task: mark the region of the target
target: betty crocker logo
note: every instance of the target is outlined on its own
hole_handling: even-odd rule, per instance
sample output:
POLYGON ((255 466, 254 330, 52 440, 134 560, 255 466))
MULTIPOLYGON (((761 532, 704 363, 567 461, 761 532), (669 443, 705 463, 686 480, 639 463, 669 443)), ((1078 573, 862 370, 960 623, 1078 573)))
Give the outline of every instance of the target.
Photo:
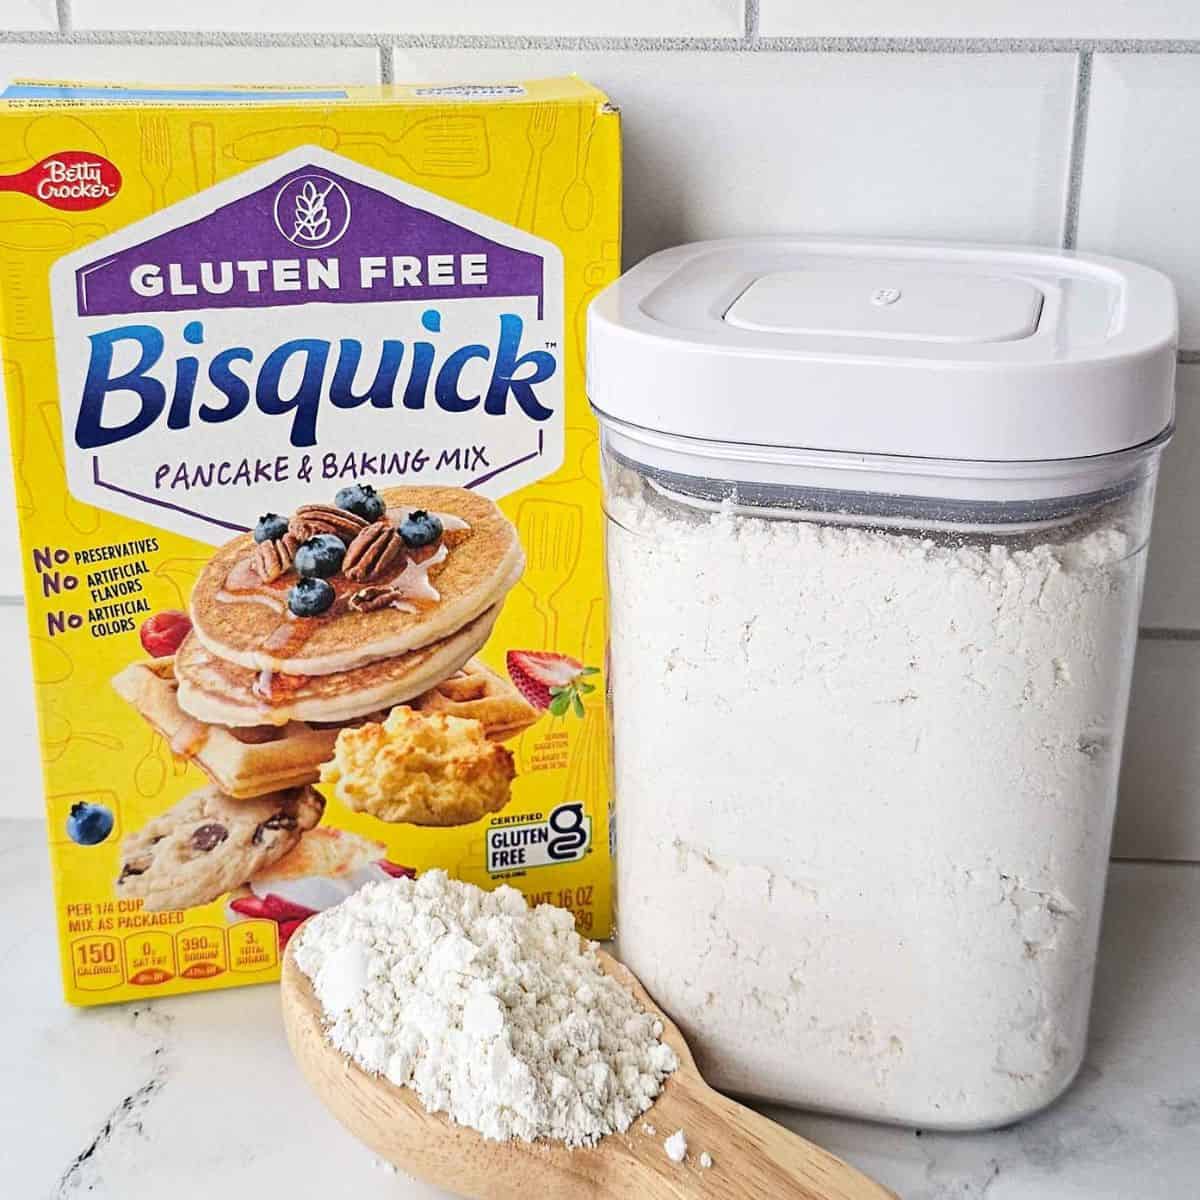
POLYGON ((34 197, 50 207, 65 211, 83 211, 100 207, 116 196, 122 184, 122 176, 116 165, 103 156, 88 151, 68 150, 47 157, 23 172, 0 177, 0 190, 20 193, 34 197))

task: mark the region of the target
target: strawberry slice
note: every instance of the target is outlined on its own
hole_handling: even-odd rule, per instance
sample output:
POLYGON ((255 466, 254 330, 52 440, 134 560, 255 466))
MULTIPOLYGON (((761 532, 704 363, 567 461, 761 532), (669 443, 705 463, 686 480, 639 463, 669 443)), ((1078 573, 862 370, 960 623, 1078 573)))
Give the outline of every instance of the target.
POLYGON ((582 696, 595 690, 595 686, 585 677, 599 674, 598 668, 586 666, 570 656, 548 651, 527 651, 509 650, 506 656, 507 669, 511 680, 529 703, 541 710, 548 710, 553 716, 562 716, 572 709, 579 718, 584 715, 582 696))
POLYGON ((270 919, 280 922, 291 920, 302 920, 318 911, 308 907, 285 899, 276 894, 271 893, 263 898, 265 915, 270 919))
POLYGON ((253 894, 240 897, 230 901, 229 907, 233 910, 244 916, 252 918, 269 919, 264 908, 264 900, 253 894))
POLYGON ((275 894, 269 894, 262 897, 254 895, 240 897, 230 902, 230 908, 244 916, 270 920, 280 923, 286 921, 301 921, 318 911, 290 901, 275 894))
POLYGON ((292 936, 303 923, 304 918, 279 922, 279 928, 278 939, 280 952, 284 949, 292 936))
POLYGON ((397 864, 385 859, 381 860, 377 860, 377 865, 381 867, 390 877, 397 878, 401 877, 416 878, 416 872, 413 868, 397 864))

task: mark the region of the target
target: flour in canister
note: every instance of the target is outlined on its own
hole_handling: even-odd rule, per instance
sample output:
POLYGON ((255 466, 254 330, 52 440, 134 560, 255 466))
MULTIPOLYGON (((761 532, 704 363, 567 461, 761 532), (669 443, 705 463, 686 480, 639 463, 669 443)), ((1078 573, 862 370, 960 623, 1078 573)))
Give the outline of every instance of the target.
POLYGON ((569 912, 546 904, 530 910, 519 893, 505 885, 489 893, 432 869, 414 881, 402 878, 367 886, 339 905, 311 918, 296 937, 295 961, 312 982, 323 1009, 328 1040, 367 1071, 414 1090, 428 1111, 441 1112, 493 1139, 548 1139, 579 1147, 626 1128, 651 1105, 666 1078, 678 1065, 674 1052, 660 1040, 662 1021, 641 1009, 631 992, 602 972, 593 945, 578 936, 569 912))
POLYGON ((618 933, 622 956, 682 1027, 709 1082, 737 1092, 919 1123, 968 1126, 1017 1116, 1046 1104, 1066 1083, 1082 1058, 1143 558, 1117 505, 1079 525, 1001 542, 702 511, 661 493, 633 470, 614 467, 608 493, 618 879, 618 933))

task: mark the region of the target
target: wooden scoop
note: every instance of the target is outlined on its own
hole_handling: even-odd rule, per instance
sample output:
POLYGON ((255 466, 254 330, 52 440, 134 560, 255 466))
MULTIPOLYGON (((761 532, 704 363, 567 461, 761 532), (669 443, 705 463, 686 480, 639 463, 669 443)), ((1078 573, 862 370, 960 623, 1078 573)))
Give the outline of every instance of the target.
POLYGON ((307 977, 295 963, 290 945, 283 962, 281 990, 284 1025, 293 1056, 319 1097, 345 1127, 376 1154, 406 1173, 473 1200, 686 1200, 703 1197, 725 1200, 896 1200, 894 1194, 829 1153, 713 1090, 704 1082, 678 1029, 656 1006, 629 969, 600 951, 603 969, 630 989, 645 1009, 658 1015, 664 1024, 663 1040, 675 1051, 680 1064, 650 1109, 623 1134, 608 1136, 594 1147, 572 1150, 556 1144, 490 1141, 472 1129, 454 1124, 443 1114, 427 1113, 416 1093, 365 1072, 325 1040, 320 1004, 307 977), (684 1164, 669 1160, 663 1140, 682 1128, 689 1148, 684 1164), (712 1156, 713 1166, 702 1169, 697 1162, 702 1151, 712 1156))

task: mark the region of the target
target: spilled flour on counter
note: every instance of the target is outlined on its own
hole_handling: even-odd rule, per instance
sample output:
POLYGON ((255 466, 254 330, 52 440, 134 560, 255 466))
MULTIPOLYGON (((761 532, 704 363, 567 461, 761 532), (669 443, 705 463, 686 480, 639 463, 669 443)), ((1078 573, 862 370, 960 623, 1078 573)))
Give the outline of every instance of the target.
POLYGON ((428 1111, 442 1113, 492 1139, 555 1140, 574 1147, 593 1144, 603 1136, 624 1130, 650 1106, 678 1062, 672 1049, 660 1041, 662 1022, 641 1009, 633 994, 602 972, 593 945, 577 935, 570 912, 546 904, 530 910, 519 892, 506 886, 489 893, 432 869, 415 880, 400 878, 367 886, 341 904, 309 919, 297 936, 294 959, 311 981, 324 1011, 327 1040, 367 1071, 414 1090, 428 1111))
POLYGON ((681 1128, 664 1140, 664 1149, 667 1156, 673 1163, 683 1163, 686 1157, 688 1145, 685 1133, 681 1128))

